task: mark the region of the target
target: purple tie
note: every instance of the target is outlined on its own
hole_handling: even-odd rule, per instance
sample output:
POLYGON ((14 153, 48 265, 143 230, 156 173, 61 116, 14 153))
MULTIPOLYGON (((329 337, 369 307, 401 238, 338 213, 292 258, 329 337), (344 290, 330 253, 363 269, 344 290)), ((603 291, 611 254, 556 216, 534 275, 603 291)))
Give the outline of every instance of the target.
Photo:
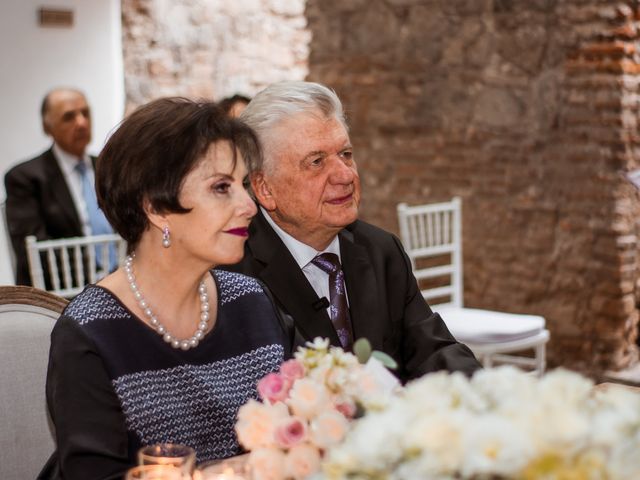
POLYGON ((352 347, 352 335, 345 289, 344 279, 344 275, 337 255, 332 253, 324 253, 315 257, 312 261, 312 263, 329 275, 330 309, 330 317, 341 343, 342 347, 348 350, 352 347))

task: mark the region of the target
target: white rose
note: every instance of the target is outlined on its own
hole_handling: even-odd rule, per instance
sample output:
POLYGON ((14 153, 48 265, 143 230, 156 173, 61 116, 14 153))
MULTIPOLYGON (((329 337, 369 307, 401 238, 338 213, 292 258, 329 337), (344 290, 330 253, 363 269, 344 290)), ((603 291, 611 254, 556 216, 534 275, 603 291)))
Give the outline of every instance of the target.
POLYGON ((557 369, 548 373, 539 381, 537 390, 538 398, 537 400, 550 405, 563 405, 570 407, 574 405, 580 408, 590 396, 593 390, 593 382, 590 380, 576 373, 561 369, 557 369))
POLYGON ((318 415, 316 418, 311 421, 311 438, 315 444, 322 448, 327 448, 340 442, 344 437, 348 429, 349 423, 347 419, 340 413, 332 409, 318 415))
POLYGON ((426 474, 447 473, 451 474, 456 471, 462 461, 464 432, 466 427, 472 419, 468 414, 459 412, 441 413, 430 414, 426 412, 407 425, 406 435, 401 438, 402 449, 406 451, 422 451, 420 469, 426 474))
POLYGON ((638 453, 640 450, 640 434, 636 429, 636 434, 635 438, 619 441, 608 455, 607 462, 608 469, 611 474, 611 478, 618 479, 636 479, 640 478, 640 462, 638 462, 638 453))
MULTIPOLYGON (((327 378, 332 367, 332 363, 325 361, 321 361, 312 369, 307 373, 307 378, 321 385, 326 385, 327 378)), ((326 360, 326 356, 325 358, 322 360, 326 360)))
POLYGON ((319 450, 313 446, 306 443, 292 447, 286 456, 284 462, 285 474, 295 480, 301 480, 306 478, 310 475, 315 473, 319 470, 321 458, 319 450))
POLYGON ((338 390, 342 390, 346 386, 350 376, 348 370, 339 366, 335 366, 327 370, 326 381, 327 386, 334 391, 338 390))
POLYGON ((474 391, 473 395, 482 398, 483 406, 479 403, 471 404, 471 398, 466 398, 466 404, 471 408, 477 411, 484 411, 491 406, 492 411, 503 411, 508 414, 527 408, 527 405, 536 400, 535 390, 537 378, 512 366, 502 366, 494 369, 483 369, 476 372, 471 380, 470 384, 474 391))
POLYGON ((288 417, 288 410, 285 404, 279 403, 271 405, 261 403, 251 399, 244 405, 240 409, 238 413, 238 419, 235 427, 239 442, 247 449, 252 450, 260 447, 271 446, 274 442, 274 432, 277 424, 284 418, 288 417))
POLYGON ((356 460, 358 464, 374 469, 383 469, 387 466, 395 463, 404 455, 401 448, 396 447, 400 442, 409 424, 397 410, 390 409, 382 412, 374 412, 355 422, 343 442, 330 449, 329 454, 330 462, 346 465, 356 460))
POLYGON ((251 473, 252 480, 281 480, 285 478, 285 455, 281 450, 273 448, 262 448, 252 451, 249 455, 248 466, 251 473))
POLYGON ((462 463, 461 473, 466 478, 485 474, 502 475, 508 478, 512 477, 518 472, 534 457, 535 453, 531 446, 527 434, 511 422, 494 414, 488 414, 477 418, 464 431, 462 463))
POLYGON ((487 406, 486 401, 480 397, 471 386, 465 376, 458 372, 451 374, 444 372, 437 372, 423 377, 409 384, 404 390, 405 402, 408 407, 421 411, 448 411, 459 408, 472 408, 477 411, 484 410, 487 406))
POLYGON ((612 447, 619 444, 622 439, 628 438, 631 433, 638 430, 640 423, 640 395, 623 387, 612 386, 605 390, 599 390, 595 392, 594 397, 597 407, 592 423, 592 437, 595 444, 608 447, 612 447))
POLYGON ((305 418, 312 418, 322 411, 329 407, 330 403, 330 395, 326 388, 322 385, 309 379, 304 378, 296 381, 290 391, 288 403, 295 415, 305 418))

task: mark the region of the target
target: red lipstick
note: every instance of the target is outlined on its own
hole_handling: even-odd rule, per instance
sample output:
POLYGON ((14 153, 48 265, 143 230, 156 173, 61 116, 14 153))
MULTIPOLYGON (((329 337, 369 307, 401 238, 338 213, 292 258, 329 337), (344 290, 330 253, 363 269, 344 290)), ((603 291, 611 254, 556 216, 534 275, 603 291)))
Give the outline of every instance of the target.
POLYGON ((249 234, 248 228, 246 227, 238 227, 240 228, 235 228, 227 230, 224 232, 227 233, 247 238, 249 234))

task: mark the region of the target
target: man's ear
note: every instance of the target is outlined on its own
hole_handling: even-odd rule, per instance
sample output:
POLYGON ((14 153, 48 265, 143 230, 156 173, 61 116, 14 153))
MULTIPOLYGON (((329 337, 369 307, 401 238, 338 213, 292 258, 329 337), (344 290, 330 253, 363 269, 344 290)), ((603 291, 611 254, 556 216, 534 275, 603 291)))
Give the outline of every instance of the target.
POLYGON ((162 231, 164 227, 168 226, 167 218, 164 214, 160 214, 156 212, 156 211, 148 200, 143 200, 143 210, 148 219, 150 224, 162 231))
POLYGON ((268 211, 272 211, 276 209, 277 204, 263 172, 257 172, 252 174, 250 179, 253 192, 259 204, 268 211))
POLYGON ((50 129, 49 128, 48 123, 44 118, 42 121, 42 126, 43 130, 46 135, 51 135, 50 129))

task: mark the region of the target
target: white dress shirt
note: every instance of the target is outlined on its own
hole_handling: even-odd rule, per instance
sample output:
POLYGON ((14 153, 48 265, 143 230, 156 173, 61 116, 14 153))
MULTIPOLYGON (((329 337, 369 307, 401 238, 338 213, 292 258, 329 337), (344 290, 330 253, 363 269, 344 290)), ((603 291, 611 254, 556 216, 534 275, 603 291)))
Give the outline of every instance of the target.
MULTIPOLYGON (((53 149, 54 155, 62 172, 68 187, 81 223, 84 236, 92 235, 90 222, 82 187, 82 181, 80 173, 76 170, 76 166, 81 159, 65 151, 54 142, 53 149)), ((92 184, 94 184, 95 180, 93 166, 89 156, 85 154, 81 160, 86 164, 86 171, 92 184)))
MULTIPOLYGON (((260 206, 260 209, 265 218, 283 242, 292 255, 307 279, 317 294, 319 298, 325 298, 330 301, 329 282, 329 275, 311 262, 318 255, 322 253, 332 253, 337 255, 341 263, 340 247, 339 238, 337 234, 327 248, 320 252, 296 239, 286 232, 275 223, 264 208, 260 206)), ((330 315, 329 306, 326 311, 330 315)))

